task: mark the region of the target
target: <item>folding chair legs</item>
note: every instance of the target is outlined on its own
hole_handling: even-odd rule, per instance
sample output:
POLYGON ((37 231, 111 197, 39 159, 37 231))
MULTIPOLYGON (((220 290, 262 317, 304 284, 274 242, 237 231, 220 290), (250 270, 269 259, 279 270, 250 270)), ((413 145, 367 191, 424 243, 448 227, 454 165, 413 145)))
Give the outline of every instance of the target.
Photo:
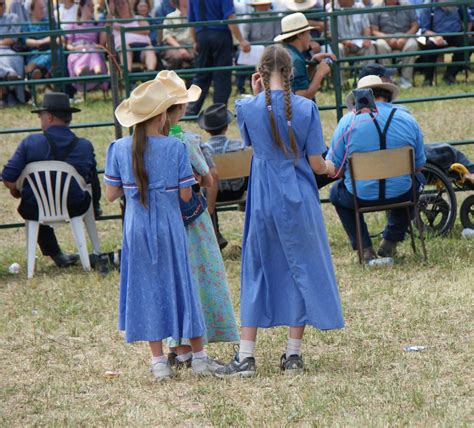
POLYGON ((96 227, 95 218, 93 210, 93 205, 92 202, 89 208, 84 217, 84 221, 88 234, 93 246, 94 253, 99 255, 100 251, 100 246, 96 227))
POLYGON ((420 217, 419 212, 417 205, 415 205, 415 216, 417 228, 419 233, 422 247, 423 258, 426 263, 427 260, 427 253, 425 244, 424 235, 423 224, 420 217))
POLYGON ((363 256, 362 237, 361 228, 360 215, 361 215, 356 209, 355 213, 356 221, 356 233, 357 243, 359 262, 361 264, 363 264, 363 256))
POLYGON ((27 278, 29 279, 33 278, 35 266, 35 260, 36 244, 38 239, 39 225, 38 221, 33 221, 25 220, 25 226, 27 245, 27 278))
POLYGON ((417 252, 416 248, 415 241, 414 233, 412 224, 411 219, 409 207, 406 207, 406 211, 408 222, 408 226, 411 238, 411 245, 414 253, 416 254, 417 252))
POLYGON ((83 216, 78 216, 80 217, 75 217, 70 219, 71 228, 74 236, 84 270, 88 271, 92 269, 91 268, 88 252, 86 239, 84 230, 83 221, 83 216))

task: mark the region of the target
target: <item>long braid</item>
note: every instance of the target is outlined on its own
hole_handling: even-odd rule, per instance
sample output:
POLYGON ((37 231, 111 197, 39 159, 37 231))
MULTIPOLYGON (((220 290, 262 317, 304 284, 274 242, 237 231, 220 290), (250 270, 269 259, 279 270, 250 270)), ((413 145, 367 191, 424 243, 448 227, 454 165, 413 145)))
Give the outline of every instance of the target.
POLYGON ((140 203, 147 208, 148 175, 145 166, 145 153, 147 145, 146 136, 146 122, 138 123, 135 127, 133 135, 132 160, 133 170, 140 198, 140 203))
POLYGON ((292 121, 292 116, 291 93, 291 87, 290 80, 291 70, 285 67, 282 71, 282 75, 284 86, 285 107, 285 111, 287 122, 288 128, 288 132, 291 150, 296 157, 298 157, 298 149, 294 132, 292 121))

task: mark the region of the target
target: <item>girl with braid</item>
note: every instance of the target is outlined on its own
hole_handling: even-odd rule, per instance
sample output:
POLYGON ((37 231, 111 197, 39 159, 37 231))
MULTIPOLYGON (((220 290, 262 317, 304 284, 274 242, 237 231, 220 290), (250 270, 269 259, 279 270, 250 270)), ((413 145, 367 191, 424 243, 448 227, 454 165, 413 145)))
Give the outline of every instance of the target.
POLYGON ((335 175, 335 166, 330 160, 324 160, 321 155, 326 149, 323 139, 319 112, 314 102, 291 93, 292 64, 290 55, 283 47, 275 45, 265 48, 256 73, 252 76, 252 86, 255 97, 236 101, 237 118, 243 140, 254 149, 248 191, 242 255, 241 294, 240 314, 241 318, 241 338, 239 351, 232 362, 215 372, 218 377, 255 375, 256 365, 254 351, 258 328, 289 326, 287 347, 280 360, 280 369, 290 374, 302 372, 304 368, 301 347, 305 326, 310 325, 321 330, 342 328, 344 324, 339 296, 316 183, 313 173, 335 175))

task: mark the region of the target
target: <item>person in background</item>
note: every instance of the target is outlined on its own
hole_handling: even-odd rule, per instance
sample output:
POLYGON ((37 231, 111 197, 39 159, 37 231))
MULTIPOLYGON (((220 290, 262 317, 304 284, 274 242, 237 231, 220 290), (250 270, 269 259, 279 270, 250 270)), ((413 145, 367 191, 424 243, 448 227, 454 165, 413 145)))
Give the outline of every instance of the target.
MULTIPOLYGON (((154 12, 153 14, 156 19, 153 21, 157 24, 163 23, 165 17, 176 9, 175 5, 174 0, 155 0, 154 8, 154 12)), ((163 30, 159 29, 161 30, 157 30, 157 44, 161 44, 163 40, 163 30)))
POLYGON ((18 19, 18 23, 25 23, 29 21, 30 20, 30 16, 26 6, 26 1, 24 0, 12 0, 9 7, 8 12, 17 15, 18 19))
MULTIPOLYGON (((135 15, 135 18, 146 18, 146 22, 150 25, 154 25, 158 23, 152 18, 151 9, 151 5, 150 0, 135 0, 133 8, 133 11, 135 15)), ((151 29, 149 34, 153 47, 158 45, 157 33, 157 29, 151 29)))
MULTIPOLYGON (((378 12, 370 15, 371 29, 373 35, 379 37, 393 36, 390 38, 378 38, 375 43, 377 54, 381 55, 396 52, 414 52, 418 50, 418 44, 415 37, 411 38, 399 37, 405 35, 415 35, 419 29, 416 13, 413 8, 408 10, 398 10, 386 12, 378 12)), ((416 57, 414 56, 405 56, 398 59, 402 64, 400 83, 400 88, 407 89, 412 87, 414 67, 416 57)), ((381 58, 377 61, 387 66, 393 62, 393 58, 381 58)), ((399 0, 385 0, 385 6, 394 6, 399 5, 399 0)))
MULTIPOLYGON (((192 68, 194 63, 195 52, 193 48, 188 46, 193 46, 193 40, 190 27, 186 27, 176 28, 170 27, 163 30, 163 41, 166 45, 175 47, 177 49, 167 49, 162 51, 162 56, 168 68, 173 70, 187 68, 192 68)), ((185 24, 188 20, 188 0, 172 0, 172 4, 176 6, 176 10, 168 14, 163 22, 164 25, 168 25, 185 24)))
POLYGON ((57 20, 60 24, 62 29, 66 29, 66 25, 76 22, 78 13, 79 5, 73 0, 62 0, 60 3, 58 8, 59 14, 57 14, 55 10, 55 15, 57 20))

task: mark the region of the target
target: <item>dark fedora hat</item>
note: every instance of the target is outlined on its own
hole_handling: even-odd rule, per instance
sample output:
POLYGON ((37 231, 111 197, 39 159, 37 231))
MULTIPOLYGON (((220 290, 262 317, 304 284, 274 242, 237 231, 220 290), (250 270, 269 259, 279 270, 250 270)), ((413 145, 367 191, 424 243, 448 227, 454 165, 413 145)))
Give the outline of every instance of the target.
POLYGON ((217 103, 210 106, 198 115, 198 124, 200 128, 206 130, 210 131, 217 130, 224 127, 228 124, 233 120, 233 115, 227 108, 225 104, 221 103, 217 103))
POLYGON ((68 112, 72 113, 79 112, 82 110, 70 106, 69 96, 67 94, 59 92, 51 92, 45 94, 43 100, 43 104, 38 108, 31 111, 31 113, 36 113, 44 111, 57 112, 68 112))

